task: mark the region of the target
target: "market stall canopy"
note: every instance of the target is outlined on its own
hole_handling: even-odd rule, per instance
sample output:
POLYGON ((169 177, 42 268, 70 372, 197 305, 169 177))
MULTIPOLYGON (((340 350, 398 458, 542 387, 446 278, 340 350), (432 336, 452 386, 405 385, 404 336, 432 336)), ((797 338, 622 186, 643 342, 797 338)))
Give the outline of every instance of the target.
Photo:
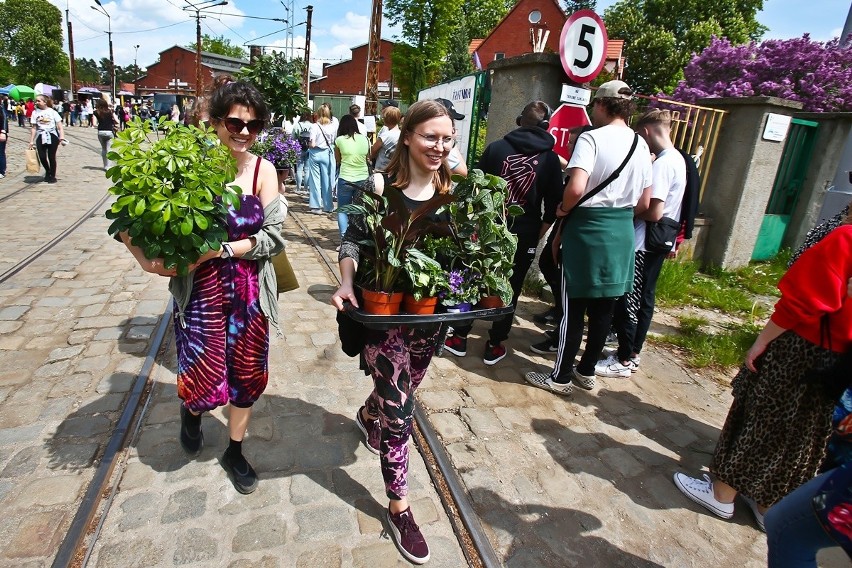
POLYGON ((4 94, 8 95, 11 90, 14 86, 15 85, 9 85, 5 87, 0 87, 0 94, 4 94))
POLYGON ((118 96, 134 96, 134 93, 128 91, 122 90, 117 93, 118 96))
POLYGON ((33 88, 36 94, 43 94, 52 97, 54 90, 59 88, 55 86, 42 83, 37 83, 33 88))
POLYGON ((25 100, 28 98, 34 99, 36 95, 33 89, 29 87, 22 85, 15 85, 9 92, 9 96, 13 99, 19 101, 25 100))
POLYGON ((82 94, 99 95, 102 93, 99 89, 92 87, 83 87, 79 89, 78 88, 78 93, 82 94))

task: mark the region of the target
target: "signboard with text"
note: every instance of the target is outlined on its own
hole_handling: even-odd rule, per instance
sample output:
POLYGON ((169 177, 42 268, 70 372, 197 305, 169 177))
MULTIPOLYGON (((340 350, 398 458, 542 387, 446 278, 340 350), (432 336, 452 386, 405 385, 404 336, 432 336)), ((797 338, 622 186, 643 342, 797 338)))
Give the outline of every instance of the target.
POLYGON ((470 142, 477 78, 475 74, 466 76, 456 80, 434 86, 423 90, 418 93, 418 100, 443 98, 451 102, 455 111, 460 114, 464 115, 464 119, 455 120, 456 138, 457 147, 462 157, 466 157, 470 142))

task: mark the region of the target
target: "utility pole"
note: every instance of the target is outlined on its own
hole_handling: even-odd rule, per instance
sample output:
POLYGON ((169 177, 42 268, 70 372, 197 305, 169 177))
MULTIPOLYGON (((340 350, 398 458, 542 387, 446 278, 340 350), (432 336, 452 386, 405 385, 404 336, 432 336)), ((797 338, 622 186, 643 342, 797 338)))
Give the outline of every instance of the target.
POLYGON ((204 92, 203 81, 201 70, 201 46, 202 38, 200 21, 202 17, 201 12, 206 9, 221 6, 227 5, 228 1, 205 0, 195 3, 185 0, 188 5, 182 8, 185 11, 195 11, 196 27, 196 82, 195 91, 196 97, 202 96, 204 92))
POLYGON ((378 104, 378 71, 381 59, 380 51, 381 45, 382 5, 382 0, 372 0, 372 11, 370 27, 368 54, 367 59, 365 93, 365 115, 376 115, 378 104))
POLYGON ((138 97, 138 69, 139 71, 138 64, 138 50, 140 46, 138 44, 134 46, 135 50, 134 59, 134 98, 138 97))
POLYGON ((69 56, 70 85, 71 99, 75 97, 76 90, 75 86, 76 78, 76 63, 74 55, 72 25, 70 19, 70 12, 68 2, 66 2, 66 17, 68 34, 69 56))
POLYGON ((115 67, 113 53, 113 48, 111 26, 111 18, 109 14, 103 6, 100 0, 93 0, 97 6, 91 6, 91 8, 104 14, 108 19, 108 37, 109 49, 110 71, 110 85, 113 104, 116 97, 116 90, 115 67))
POLYGON ((310 100, 310 48, 313 6, 309 5, 305 8, 307 12, 305 56, 305 86, 306 100, 310 100))

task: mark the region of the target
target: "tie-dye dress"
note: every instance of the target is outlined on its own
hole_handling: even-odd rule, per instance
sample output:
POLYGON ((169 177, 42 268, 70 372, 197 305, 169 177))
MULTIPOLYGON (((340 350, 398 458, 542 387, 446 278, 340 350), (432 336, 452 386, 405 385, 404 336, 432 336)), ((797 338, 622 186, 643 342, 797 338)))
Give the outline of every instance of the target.
MULTIPOLYGON (((178 361, 177 392, 187 408, 195 412, 207 411, 229 403, 237 407, 246 408, 253 405, 267 385, 269 336, 267 319, 260 308, 258 269, 258 261, 239 258, 224 259, 216 258, 201 264, 195 271, 190 299, 184 311, 183 325, 175 316, 175 330, 178 361)), ((240 210, 229 208, 227 221, 229 241, 246 239, 260 231, 264 221, 264 207, 256 194, 258 172, 261 160, 257 158, 252 193, 240 196, 240 210)))

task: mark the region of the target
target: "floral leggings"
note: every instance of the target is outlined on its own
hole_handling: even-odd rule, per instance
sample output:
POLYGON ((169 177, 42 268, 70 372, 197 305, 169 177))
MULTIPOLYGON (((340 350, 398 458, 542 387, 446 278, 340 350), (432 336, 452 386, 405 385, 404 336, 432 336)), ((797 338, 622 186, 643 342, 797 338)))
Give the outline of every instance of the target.
POLYGON ((368 413, 373 416, 378 416, 381 428, 380 464, 388 498, 398 500, 406 496, 408 492, 407 476, 408 468, 408 442, 412 429, 414 402, 414 392, 423 379, 435 350, 439 330, 411 329, 404 326, 380 332, 365 346, 364 355, 369 370, 374 380, 374 388, 365 403, 368 413))

